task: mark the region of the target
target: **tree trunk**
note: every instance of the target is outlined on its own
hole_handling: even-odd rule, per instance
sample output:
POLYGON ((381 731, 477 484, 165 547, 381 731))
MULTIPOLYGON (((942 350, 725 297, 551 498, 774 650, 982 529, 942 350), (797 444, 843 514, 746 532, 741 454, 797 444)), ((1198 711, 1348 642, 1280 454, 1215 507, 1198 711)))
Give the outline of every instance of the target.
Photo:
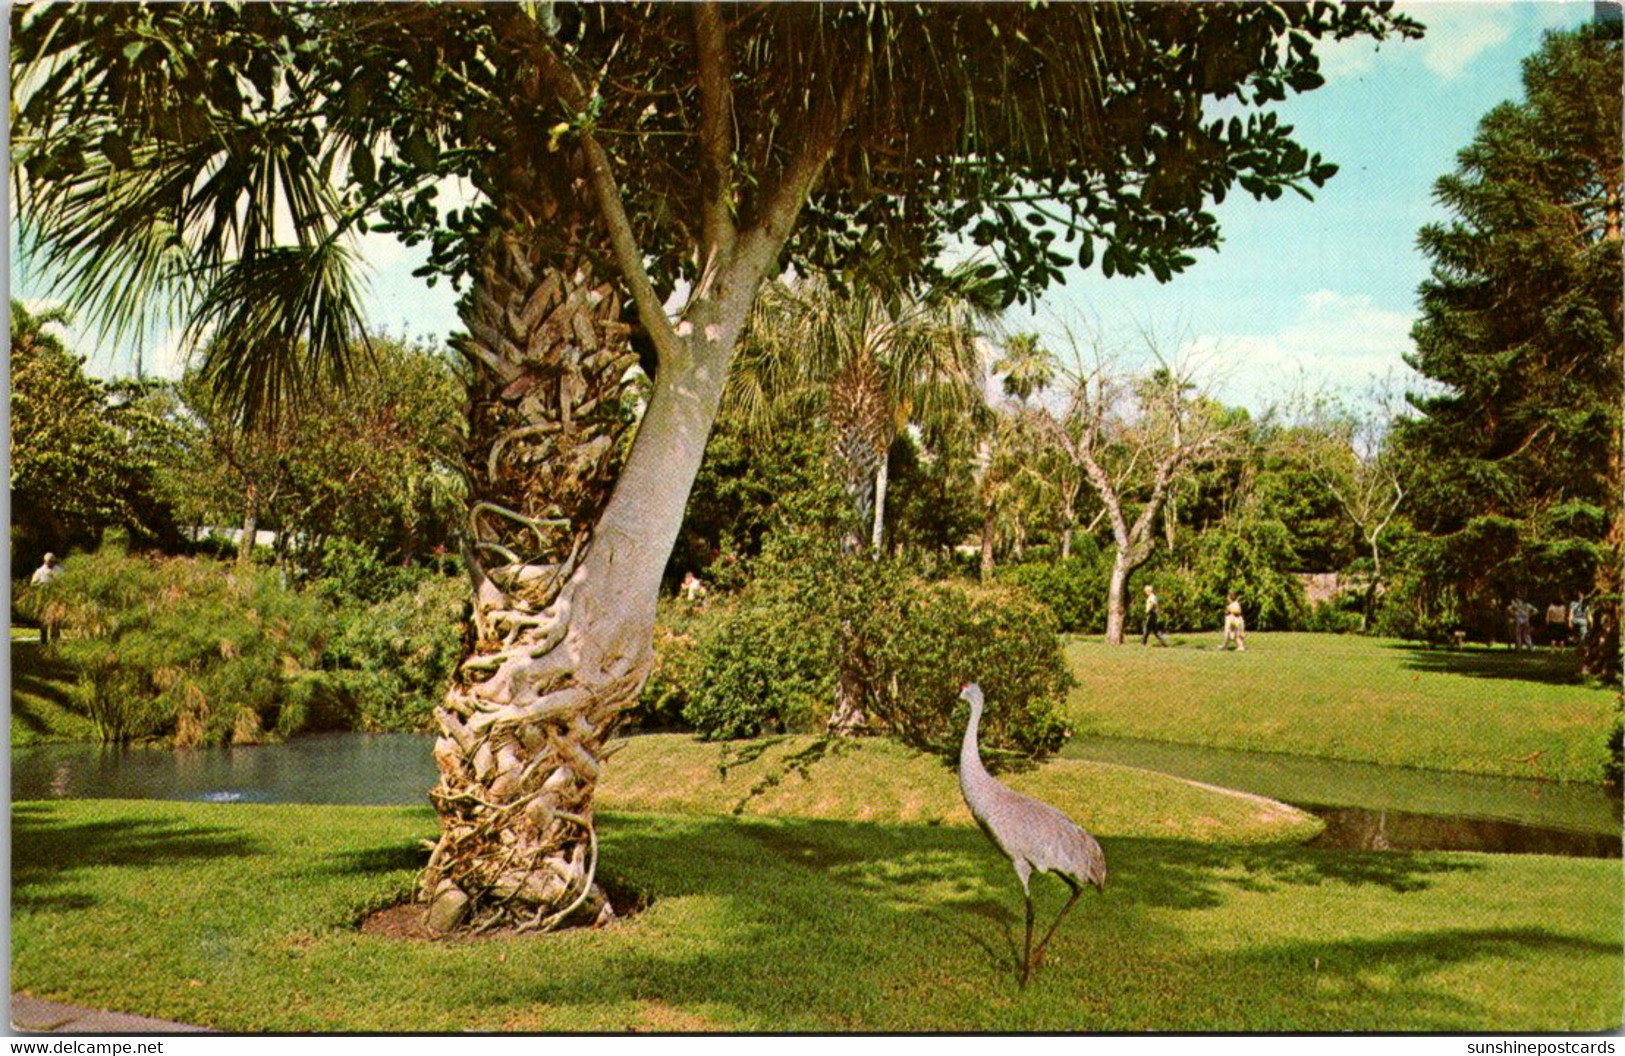
MULTIPOLYGON (((557 268, 543 258, 539 240, 506 233, 496 239, 462 309, 468 335, 461 348, 476 370, 469 392, 470 436, 465 454, 471 487, 468 564, 476 598, 463 661, 437 715, 441 731, 434 754, 442 778, 429 795, 440 817, 441 835, 420 885, 432 928, 554 927, 573 915, 594 920, 613 913, 595 881, 596 843, 591 802, 606 742, 619 712, 635 695, 641 678, 636 661, 615 674, 580 653, 586 630, 575 609, 602 583, 584 577, 585 557, 597 545, 591 530, 603 500, 616 435, 604 411, 619 399, 620 375, 633 358, 617 295, 595 276, 582 253, 557 268)), ((533 217, 519 217, 504 232, 524 231, 533 217)))
POLYGON ((1075 502, 1072 498, 1067 498, 1063 503, 1063 525, 1061 535, 1061 545, 1060 556, 1063 561, 1070 558, 1072 554, 1072 545, 1076 519, 1075 502))
POLYGON ((1108 644, 1121 645, 1125 640, 1126 600, 1125 595, 1128 578, 1132 570, 1124 551, 1120 548, 1115 552, 1108 590, 1107 626, 1105 639, 1108 644))
POLYGON ((867 726, 867 720, 862 705, 862 678, 855 653, 856 645, 850 625, 843 622, 837 672, 836 703, 827 727, 831 733, 845 737, 855 736, 867 726))
POLYGON ((251 561, 257 534, 257 523, 258 494, 255 486, 250 485, 247 490, 246 507, 244 513, 236 563, 245 565, 251 561))
POLYGON ((986 503, 984 511, 984 520, 981 537, 980 564, 980 580, 984 583, 991 582, 994 566, 993 542, 996 523, 996 504, 986 503))
POLYGON ((1622 459, 1619 437, 1616 433, 1609 459, 1609 476, 1616 484, 1611 493, 1609 530, 1602 543, 1592 589, 1590 626, 1582 651, 1582 669, 1589 675, 1607 680, 1617 685, 1625 658, 1622 654, 1621 604, 1625 589, 1625 531, 1625 506, 1617 486, 1621 471, 1622 459))
MULTIPOLYGON (((442 777, 431 794, 442 830, 419 887, 432 929, 550 928, 572 920, 601 921, 614 914, 596 880, 598 848, 592 801, 611 733, 649 674, 658 591, 721 399, 731 357, 761 281, 777 263, 785 241, 867 82, 864 65, 805 137, 757 226, 741 234, 732 227, 726 187, 709 187, 702 227, 708 262, 675 329, 663 318, 610 173, 611 160, 587 131, 578 148, 527 170, 527 143, 512 144, 487 174, 500 209, 461 312, 469 333, 459 347, 474 367, 467 460, 471 499, 467 561, 476 592, 467 654, 437 715, 442 730, 434 752, 442 777), (595 262, 612 259, 656 345, 658 363, 652 390, 623 465, 616 466, 626 370, 635 362, 616 284, 598 280, 595 262)), ((713 68, 702 93, 711 150, 725 159, 727 83, 713 68)), ((712 47, 720 45, 714 13, 701 7, 696 23, 712 47)), ((545 60, 541 74, 576 94, 570 71, 545 60)))
POLYGON ((881 559, 884 537, 884 524, 886 500, 889 481, 889 452, 881 458, 875 475, 874 494, 874 512, 871 539, 873 557, 877 560, 881 559))
POLYGON ((633 443, 620 464, 626 370, 636 361, 616 287, 595 273, 594 230, 566 225, 564 217, 593 215, 586 208, 550 208, 562 195, 584 193, 579 185, 511 195, 461 310, 468 333, 458 347, 472 365, 466 468, 470 484, 467 560, 475 597, 464 659, 436 716, 441 727, 434 754, 442 777, 430 794, 442 831, 419 886, 433 930, 548 929, 570 922, 601 922, 614 915, 599 884, 593 799, 610 738, 650 672, 657 594, 722 396, 729 361, 759 281, 776 254, 764 250, 721 270, 704 293, 696 293, 670 352, 663 354, 633 443))
POLYGON ((1378 592, 1381 576, 1380 556, 1377 537, 1370 540, 1372 563, 1372 575, 1363 600, 1364 622, 1363 631, 1370 633, 1374 627, 1378 592))

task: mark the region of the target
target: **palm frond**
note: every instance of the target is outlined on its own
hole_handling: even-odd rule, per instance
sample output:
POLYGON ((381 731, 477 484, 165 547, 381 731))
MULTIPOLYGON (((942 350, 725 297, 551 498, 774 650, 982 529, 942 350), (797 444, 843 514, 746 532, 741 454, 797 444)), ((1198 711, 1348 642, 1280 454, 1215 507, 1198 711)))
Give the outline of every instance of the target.
POLYGON ((276 417, 280 408, 301 401, 314 385, 347 385, 356 352, 366 347, 351 252, 340 243, 330 241, 311 247, 276 247, 236 260, 219 270, 215 281, 205 290, 189 324, 188 340, 199 346, 208 338, 201 370, 240 420, 247 424, 276 417))
POLYGON ((297 15, 205 5, 37 5, 18 18, 14 43, 17 182, 25 259, 106 338, 136 337, 155 320, 184 324, 189 341, 213 334, 209 372, 227 385, 240 419, 276 414, 275 402, 299 395, 295 371, 325 382, 345 378, 361 326, 358 262, 341 243, 354 216, 328 179, 338 139, 310 113, 277 98, 297 90, 297 71, 267 43, 241 70, 223 67, 216 52, 247 48, 248 35, 232 35, 236 19, 276 19, 291 40, 297 15))

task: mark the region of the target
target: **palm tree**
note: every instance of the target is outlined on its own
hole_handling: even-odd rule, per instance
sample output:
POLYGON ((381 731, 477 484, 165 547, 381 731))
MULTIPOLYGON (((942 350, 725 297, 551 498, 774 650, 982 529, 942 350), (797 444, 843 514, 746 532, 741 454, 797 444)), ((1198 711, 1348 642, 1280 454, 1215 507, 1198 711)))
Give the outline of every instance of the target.
MULTIPOLYGON (((983 373, 977 326, 992 314, 991 298, 976 269, 965 266, 917 298, 900 293, 888 298, 874 287, 840 289, 821 279, 771 284, 760 299, 730 385, 731 403, 759 428, 770 428, 777 410, 823 413, 831 427, 833 461, 850 502, 851 524, 841 543, 847 555, 863 551, 862 530, 869 528, 869 555, 878 560, 883 548, 889 448, 900 433, 911 425, 935 432, 980 408, 983 373)), ((855 645, 850 642, 841 655, 831 729, 850 734, 866 725, 855 645)))
POLYGON ((878 558, 882 548, 889 448, 904 429, 914 425, 929 433, 967 414, 981 404, 984 373, 979 330, 995 313, 994 293, 979 279, 980 269, 964 266, 917 297, 898 292, 889 297, 872 286, 841 289, 822 279, 768 285, 760 299, 729 386, 729 402, 760 428, 770 428, 778 413, 822 413, 834 434, 831 456, 852 504, 853 528, 844 541, 850 553, 862 548, 859 529, 868 529, 871 553, 878 558))
POLYGON ((995 372, 1003 375, 1002 386, 1006 396, 1016 401, 1019 414, 1025 418, 1032 437, 1035 467, 1060 505, 1061 559, 1069 558, 1072 552, 1073 534, 1077 520, 1077 503, 1084 478, 1080 463, 1066 454, 1066 445, 1057 443, 1052 410, 1042 402, 1062 370, 1054 355, 1042 345, 1037 334, 1020 332, 1009 339, 994 366, 995 372))

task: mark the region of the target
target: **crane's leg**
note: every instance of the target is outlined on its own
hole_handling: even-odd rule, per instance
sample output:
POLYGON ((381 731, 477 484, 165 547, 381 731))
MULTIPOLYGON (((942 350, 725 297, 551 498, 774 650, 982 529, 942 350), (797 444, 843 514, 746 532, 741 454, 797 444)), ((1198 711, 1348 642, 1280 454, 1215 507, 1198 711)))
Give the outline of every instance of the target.
POLYGON ((1021 986, 1025 987, 1029 979, 1033 963, 1031 952, 1034 917, 1034 909, 1030 891, 1025 891, 1026 919, 1024 953, 1021 980, 1021 986))
POLYGON ((1026 918, 1025 927, 1025 938, 1020 985, 1024 988, 1030 976, 1032 939, 1034 912, 1030 888, 1031 866, 1025 859, 1013 856, 1012 863, 1022 887, 1025 903, 1026 918))
MULTIPOLYGON (((1037 951, 1033 954, 1030 964, 1035 965, 1041 963, 1045 948, 1057 930, 1061 921, 1072 908, 1081 895, 1083 889, 1075 884, 1071 884, 1071 896, 1040 943, 1037 951)), ((1029 899, 1029 941, 1030 943, 1031 907, 1029 899)))

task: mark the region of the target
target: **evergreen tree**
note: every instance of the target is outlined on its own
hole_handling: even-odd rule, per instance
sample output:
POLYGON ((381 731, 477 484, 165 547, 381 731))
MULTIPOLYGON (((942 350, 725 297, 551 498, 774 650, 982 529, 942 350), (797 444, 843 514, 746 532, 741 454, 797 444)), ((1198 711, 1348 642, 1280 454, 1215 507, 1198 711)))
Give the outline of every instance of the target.
POLYGON ((1436 195, 1456 218, 1423 228, 1418 241, 1432 263, 1432 276, 1420 287, 1422 317, 1415 329, 1411 366, 1440 386, 1436 394, 1411 398, 1422 416, 1401 426, 1401 441, 1409 455, 1417 524, 1430 538, 1420 558, 1423 597, 1434 621, 1492 620, 1514 595, 1543 604, 1592 591, 1602 645, 1592 658, 1617 668, 1620 538, 1621 284, 1620 280, 1621 30, 1617 22, 1550 35, 1523 67, 1525 98, 1490 110, 1454 173, 1438 181, 1436 195))

